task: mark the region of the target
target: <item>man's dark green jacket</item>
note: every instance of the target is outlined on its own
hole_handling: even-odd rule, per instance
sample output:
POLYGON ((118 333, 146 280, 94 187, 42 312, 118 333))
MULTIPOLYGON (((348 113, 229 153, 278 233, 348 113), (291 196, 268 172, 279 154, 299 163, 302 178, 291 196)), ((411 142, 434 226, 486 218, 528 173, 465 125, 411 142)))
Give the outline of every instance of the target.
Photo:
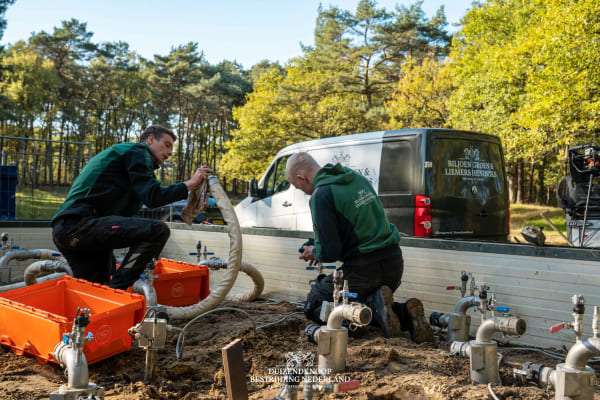
POLYGON ((188 193, 185 183, 179 183, 166 187, 161 187, 153 172, 159 166, 147 145, 142 143, 122 143, 111 146, 99 153, 90 160, 73 183, 63 204, 55 215, 53 220, 61 216, 71 215, 82 216, 94 216, 98 217, 112 215, 131 217, 140 210, 142 203, 151 208, 165 205, 175 201, 185 199, 188 193))
POLYGON ((327 164, 319 170, 313 180, 314 190, 310 200, 310 207, 312 215, 315 238, 316 258, 322 262, 344 261, 385 248, 399 245, 399 234, 397 228, 389 222, 384 212, 382 204, 368 180, 358 173, 339 164, 327 164))

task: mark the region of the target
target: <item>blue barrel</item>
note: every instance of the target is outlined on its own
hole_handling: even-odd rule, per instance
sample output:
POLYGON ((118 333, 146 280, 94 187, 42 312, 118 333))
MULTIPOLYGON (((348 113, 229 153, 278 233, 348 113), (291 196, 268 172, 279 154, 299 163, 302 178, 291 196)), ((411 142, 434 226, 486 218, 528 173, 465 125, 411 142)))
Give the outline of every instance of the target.
POLYGON ((18 181, 17 168, 16 166, 0 166, 0 220, 16 220, 16 189, 18 181))

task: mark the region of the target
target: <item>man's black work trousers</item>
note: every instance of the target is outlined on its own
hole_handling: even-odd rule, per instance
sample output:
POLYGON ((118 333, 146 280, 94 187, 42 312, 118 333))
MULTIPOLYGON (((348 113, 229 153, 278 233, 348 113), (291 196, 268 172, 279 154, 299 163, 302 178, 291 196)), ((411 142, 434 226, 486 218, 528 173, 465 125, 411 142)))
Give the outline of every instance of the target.
POLYGON ((67 260, 73 271, 75 277, 98 283, 107 284, 115 288, 124 289, 132 285, 139 277, 151 260, 158 257, 169 237, 170 233, 169 229, 164 222, 156 220, 115 216, 96 217, 62 216, 53 222, 53 240, 59 250, 67 260), (115 271, 115 261, 113 249, 130 248, 123 260, 119 269, 115 271))
MULTIPOLYGON (((403 273, 403 260, 402 253, 399 247, 395 247, 381 250, 371 254, 365 254, 359 258, 347 261, 340 267, 343 274, 343 280, 347 280, 350 291, 358 294, 358 301, 364 303, 371 294, 382 286, 388 286, 393 292, 400 286, 403 273)), ((333 275, 320 274, 312 284, 304 308, 304 312, 307 318, 321 325, 326 324, 326 321, 320 321, 321 306, 323 301, 333 301, 333 275)), ((407 330, 412 323, 403 304, 397 302, 394 306, 403 330, 407 330)))

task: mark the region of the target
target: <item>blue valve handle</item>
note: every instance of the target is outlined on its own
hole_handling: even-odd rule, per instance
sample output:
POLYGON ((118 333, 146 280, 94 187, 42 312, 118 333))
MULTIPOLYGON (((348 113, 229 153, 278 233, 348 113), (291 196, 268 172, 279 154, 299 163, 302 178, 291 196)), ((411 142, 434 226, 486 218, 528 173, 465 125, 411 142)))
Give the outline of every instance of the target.
POLYGON ((501 313, 508 313, 511 309, 510 307, 506 306, 496 306, 494 310, 501 313))
POLYGON ((358 298, 358 293, 352 292, 344 292, 343 295, 344 298, 354 299, 358 298))
POLYGON ((66 333, 64 333, 62 339, 63 344, 68 345, 69 343, 69 335, 66 333))
POLYGON ((322 265, 323 270, 324 269, 335 270, 337 268, 335 264, 331 265, 322 265))

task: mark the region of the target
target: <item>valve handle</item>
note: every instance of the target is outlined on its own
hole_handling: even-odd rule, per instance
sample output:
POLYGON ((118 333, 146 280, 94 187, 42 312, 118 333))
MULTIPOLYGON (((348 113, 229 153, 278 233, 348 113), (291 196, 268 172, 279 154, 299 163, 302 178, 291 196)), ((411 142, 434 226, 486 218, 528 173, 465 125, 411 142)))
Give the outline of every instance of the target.
POLYGON ((196 256, 199 254, 196 252, 190 252, 189 255, 196 256))
POLYGON ((62 339, 62 343, 66 345, 70 344, 69 343, 69 341, 70 337, 68 333, 64 333, 62 339))
POLYGON ((354 390, 360 387, 361 382, 362 381, 354 379, 356 380, 350 380, 346 382, 338 383, 336 392, 345 392, 349 391, 354 390))
POLYGON ((317 270, 319 268, 317 267, 312 266, 308 266, 304 268, 309 271, 317 270))
POLYGON ((510 307, 506 306, 498 306, 494 307, 494 310, 501 313, 508 313, 511 309, 510 307))
POLYGON ((334 270, 336 269, 336 265, 334 264, 332 265, 322 265, 322 268, 325 269, 334 270))
POLYGON ((549 328, 549 332, 553 334, 557 333, 566 328, 568 328, 568 324, 567 324, 563 322, 553 325, 549 328))
POLYGON ((448 286, 447 285, 446 290, 450 291, 451 290, 455 290, 459 287, 455 286, 448 286))
POLYGON ((354 299, 358 298, 358 293, 352 292, 343 292, 343 296, 346 298, 354 299))
POLYGON ((58 252, 55 252, 51 254, 53 257, 61 257, 62 255, 62 254, 58 252))

